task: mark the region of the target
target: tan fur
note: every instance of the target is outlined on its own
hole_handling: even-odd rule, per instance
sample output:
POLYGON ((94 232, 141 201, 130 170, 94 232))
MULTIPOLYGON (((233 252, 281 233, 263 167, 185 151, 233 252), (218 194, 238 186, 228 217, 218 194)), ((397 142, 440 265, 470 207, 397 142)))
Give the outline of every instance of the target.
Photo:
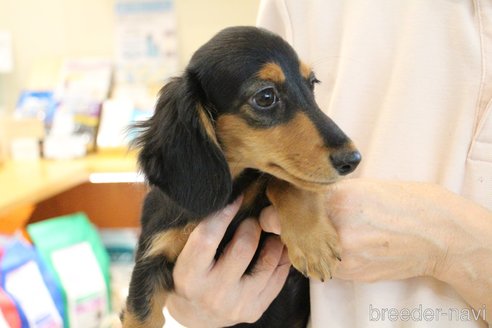
POLYGON ((196 223, 188 223, 184 228, 169 229, 155 235, 152 240, 151 245, 143 257, 144 258, 159 256, 164 256, 173 264, 176 260, 176 259, 181 252, 189 237, 189 236, 196 226, 196 223))
MULTIPOLYGON (((152 240, 149 248, 146 252, 142 259, 159 256, 165 256, 167 260, 173 263, 181 252, 189 237, 189 236, 198 223, 190 223, 185 226, 186 227, 167 230, 155 235, 152 240)), ((160 289, 153 294, 154 298, 152 300, 151 312, 144 322, 141 322, 133 313, 130 308, 125 311, 123 323, 123 328, 159 328, 163 327, 165 320, 162 311, 167 298, 167 293, 164 289, 160 289)))
POLYGON ((340 247, 337 233, 331 222, 326 216, 323 201, 323 194, 300 189, 285 181, 274 179, 269 184, 267 190, 267 196, 278 212, 281 225, 281 239, 287 247, 290 260, 294 267, 305 275, 323 281, 332 277, 332 273, 340 259, 340 247))
POLYGON ((310 76, 312 72, 312 71, 311 67, 303 62, 300 62, 300 72, 302 76, 306 79, 308 79, 310 76))
POLYGON ((273 62, 269 62, 264 65, 263 66, 258 73, 258 77, 261 79, 271 81, 277 83, 281 83, 285 82, 285 75, 282 69, 278 64, 273 62))
POLYGON ((164 327, 165 319, 163 315, 163 310, 165 303, 167 299, 167 294, 164 290, 160 290, 153 293, 153 297, 152 302, 150 315, 143 322, 133 315, 133 313, 128 308, 124 315, 124 319, 122 323, 122 328, 160 328, 164 327))
POLYGON ((197 109, 199 116, 200 121, 208 136, 215 144, 217 146, 220 148, 217 139, 214 127, 213 127, 210 116, 208 114, 204 108, 200 105, 199 106, 198 104, 197 109))
POLYGON ((243 200, 241 205, 241 209, 244 208, 249 208, 254 202, 256 198, 261 191, 262 186, 263 188, 264 179, 258 178, 260 179, 255 180, 251 185, 249 185, 243 193, 243 200))
POLYGON ((330 150, 326 148, 320 135, 313 123, 304 113, 299 112, 289 122, 266 129, 252 129, 245 120, 234 114, 220 116, 217 122, 217 135, 221 143, 233 176, 245 168, 255 168, 273 175, 279 178, 290 182, 298 187, 313 190, 320 190, 325 189, 327 185, 335 181, 339 176, 329 161, 330 150))

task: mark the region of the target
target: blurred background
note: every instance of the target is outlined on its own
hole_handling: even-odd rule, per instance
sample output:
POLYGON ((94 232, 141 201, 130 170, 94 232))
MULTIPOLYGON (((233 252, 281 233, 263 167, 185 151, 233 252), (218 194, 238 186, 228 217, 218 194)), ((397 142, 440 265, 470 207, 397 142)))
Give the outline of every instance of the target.
MULTIPOLYGON (((136 152, 127 147, 135 134, 127 129, 131 123, 148 118, 153 112, 157 93, 170 77, 180 75, 195 50, 224 27, 238 25, 254 25, 260 0, 0 0, 0 328, 85 328, 120 327, 118 316, 125 301, 139 229, 140 208, 148 188, 136 164, 136 152)), ((165 328, 178 326, 174 321, 168 320, 165 328)))
MULTIPOLYGON (((41 81, 30 81, 33 70, 44 63, 49 65, 63 60, 91 56, 103 57, 117 60, 117 29, 121 24, 117 6, 125 3, 125 1, 111 0, 0 0, 0 31, 11 35, 12 68, 8 72, 0 73, 0 107, 12 111, 17 101, 20 90, 31 87, 31 83, 35 84, 41 81)), ((194 51, 222 28, 233 25, 254 25, 256 16, 259 0, 176 0, 168 2, 173 6, 171 17, 175 20, 178 67, 177 74, 184 67, 194 51)), ((162 28, 170 23, 162 22, 162 28)))

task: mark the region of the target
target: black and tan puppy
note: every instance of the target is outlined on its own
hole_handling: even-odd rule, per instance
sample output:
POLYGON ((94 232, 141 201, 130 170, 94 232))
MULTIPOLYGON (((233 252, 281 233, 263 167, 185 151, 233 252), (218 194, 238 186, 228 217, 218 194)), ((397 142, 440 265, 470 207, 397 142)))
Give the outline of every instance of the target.
MULTIPOLYGON (((237 325, 251 327, 305 327, 309 316, 309 293, 307 276, 322 280, 331 278, 331 270, 339 259, 338 236, 324 212, 322 201, 323 190, 342 176, 352 172, 360 161, 360 155, 346 136, 317 106, 313 93, 317 79, 309 67, 301 62, 292 48, 279 37, 265 30, 252 27, 236 27, 223 30, 197 51, 182 76, 175 78, 162 89, 153 117, 136 127, 142 131, 136 143, 140 148, 139 163, 152 188, 146 198, 143 210, 141 234, 125 312, 122 317, 124 328, 161 328, 164 322, 162 311, 167 295, 173 291, 173 266, 191 231, 207 215, 222 208, 243 193, 243 203, 217 252, 218 258, 239 223, 246 217, 257 216, 263 207, 273 204, 280 216, 282 233, 281 240, 286 244, 293 267, 281 292, 257 323, 237 325)), ((254 267, 254 259, 248 271, 254 267)))

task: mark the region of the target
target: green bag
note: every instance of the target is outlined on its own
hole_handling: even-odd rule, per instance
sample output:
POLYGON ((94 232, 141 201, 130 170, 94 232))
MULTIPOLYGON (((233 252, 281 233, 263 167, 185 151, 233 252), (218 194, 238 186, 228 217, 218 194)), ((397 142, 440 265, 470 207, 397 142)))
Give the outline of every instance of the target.
POLYGON ((84 213, 78 213, 70 215, 63 216, 35 223, 28 225, 27 230, 42 258, 53 272, 60 286, 64 296, 65 310, 64 327, 69 328, 87 328, 98 327, 101 319, 110 311, 110 274, 109 268, 110 260, 96 229, 90 222, 84 213))

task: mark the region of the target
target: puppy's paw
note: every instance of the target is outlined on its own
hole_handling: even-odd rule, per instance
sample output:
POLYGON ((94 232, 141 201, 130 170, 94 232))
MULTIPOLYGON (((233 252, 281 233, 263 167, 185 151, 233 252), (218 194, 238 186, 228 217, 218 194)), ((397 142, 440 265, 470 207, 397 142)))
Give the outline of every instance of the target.
POLYGON ((337 233, 331 225, 319 225, 313 229, 283 238, 288 250, 289 257, 293 266, 299 271, 309 278, 314 278, 323 281, 332 278, 334 270, 341 260, 340 255, 341 251, 337 233))

